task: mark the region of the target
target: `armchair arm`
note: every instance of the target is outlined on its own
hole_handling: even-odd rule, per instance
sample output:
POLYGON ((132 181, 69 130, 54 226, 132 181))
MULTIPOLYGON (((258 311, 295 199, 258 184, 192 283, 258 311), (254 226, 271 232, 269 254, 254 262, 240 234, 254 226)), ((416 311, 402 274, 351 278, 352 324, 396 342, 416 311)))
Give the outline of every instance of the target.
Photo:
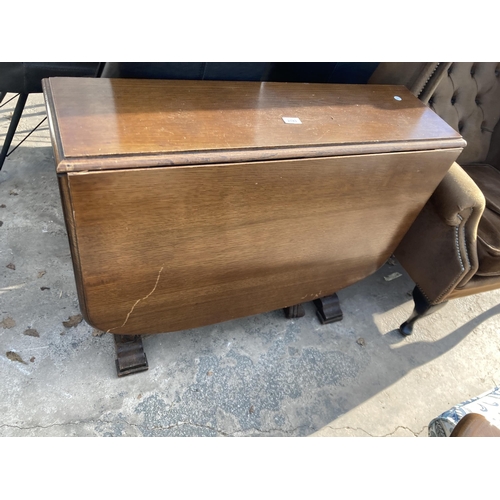
POLYGON ((474 182, 458 164, 454 163, 425 206, 398 247, 395 253, 398 259, 425 296, 431 305, 445 301, 447 296, 456 288, 465 285, 476 272, 478 268, 477 245, 477 230, 480 219, 485 207, 484 195, 474 182))
POLYGON ((461 225, 463 219, 469 217, 468 227, 474 226, 477 231, 477 226, 485 207, 485 199, 483 193, 469 175, 455 162, 454 162, 450 169, 431 197, 431 201, 435 207, 436 211, 448 225, 453 226, 461 225), (472 210, 474 214, 468 213, 472 210))

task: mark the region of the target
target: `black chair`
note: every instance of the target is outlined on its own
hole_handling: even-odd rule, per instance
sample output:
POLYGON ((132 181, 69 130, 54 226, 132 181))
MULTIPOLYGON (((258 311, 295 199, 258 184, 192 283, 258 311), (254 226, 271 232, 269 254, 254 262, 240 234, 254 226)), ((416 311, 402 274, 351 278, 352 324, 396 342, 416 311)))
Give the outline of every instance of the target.
POLYGON ((133 62, 108 62, 103 64, 101 73, 102 78, 133 78, 156 79, 197 80, 218 80, 241 81, 266 81, 274 63, 250 62, 236 63, 228 62, 133 62))
MULTIPOLYGON (((72 62, 68 63, 46 62, 25 63, 21 62, 11 62, 7 63, 0 63, 0 104, 8 93, 13 93, 18 94, 18 99, 4 142, 0 155, 0 171, 3 166, 5 159, 10 153, 8 152, 26 103, 29 94, 42 92, 41 80, 44 78, 60 76, 75 77, 97 77, 102 69, 102 64, 93 62, 91 63, 76 63, 72 62)), ((35 130, 42 124, 44 120, 24 138, 22 142, 35 130)), ((10 100, 1 105, 6 105, 10 100)))
POLYGON ((201 80, 260 81, 297 82, 318 83, 340 83, 365 84, 378 65, 377 62, 277 62, 269 63, 253 62, 112 62, 102 63, 100 70, 100 76, 107 78, 138 78, 161 79, 201 80))

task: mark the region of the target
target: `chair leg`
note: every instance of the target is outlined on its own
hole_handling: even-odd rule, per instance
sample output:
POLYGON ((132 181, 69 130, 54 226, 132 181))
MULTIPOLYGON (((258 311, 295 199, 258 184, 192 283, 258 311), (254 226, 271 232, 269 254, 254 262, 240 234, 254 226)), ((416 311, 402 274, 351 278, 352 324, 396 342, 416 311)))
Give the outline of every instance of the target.
POLYGON ((399 329, 401 334, 407 336, 412 334, 414 325, 416 321, 435 312, 448 303, 444 302, 434 305, 430 304, 417 286, 413 290, 414 309, 409 319, 402 324, 399 329))
POLYGON ((0 170, 2 169, 3 165, 18 125, 23 111, 29 94, 20 94, 9 127, 0 155, 0 170))

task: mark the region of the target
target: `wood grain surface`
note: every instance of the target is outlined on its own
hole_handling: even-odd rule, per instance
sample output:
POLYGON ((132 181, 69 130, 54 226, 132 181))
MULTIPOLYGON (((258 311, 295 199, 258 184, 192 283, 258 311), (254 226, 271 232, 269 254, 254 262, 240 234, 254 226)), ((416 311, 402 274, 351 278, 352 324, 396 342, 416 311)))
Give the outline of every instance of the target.
POLYGON ((82 310, 88 322, 101 330, 122 334, 155 333, 187 329, 280 308, 331 294, 373 273, 386 261, 460 151, 456 149, 436 151, 215 165, 199 167, 167 167, 103 172, 69 173, 66 196, 72 209, 68 211, 71 243, 82 310))
POLYGON ((483 415, 475 413, 468 413, 460 420, 452 432, 450 437, 500 437, 500 428, 499 428, 488 421, 483 415))
POLYGON ((373 273, 386 261, 465 144, 461 136, 403 87, 391 86, 152 80, 124 80, 55 78, 42 81, 81 308, 86 320, 97 329, 117 334, 144 334, 182 330, 276 309, 327 296, 373 273), (286 124, 282 117, 300 118, 301 124, 286 124))
POLYGON ((236 82, 61 78, 44 79, 44 89, 55 150, 58 172, 132 168, 152 166, 201 164, 295 158, 463 147, 465 143, 460 135, 402 86, 312 84, 265 82, 236 82), (302 124, 286 124, 282 117, 298 117, 302 124))

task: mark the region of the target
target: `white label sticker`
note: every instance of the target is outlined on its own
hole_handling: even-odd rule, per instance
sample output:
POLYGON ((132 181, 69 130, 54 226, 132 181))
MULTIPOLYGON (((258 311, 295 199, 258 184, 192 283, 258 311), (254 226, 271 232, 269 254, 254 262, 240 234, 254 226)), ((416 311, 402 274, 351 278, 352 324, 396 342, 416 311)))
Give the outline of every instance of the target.
POLYGON ((302 124, 301 120, 297 117, 282 117, 283 121, 288 124, 302 124))

